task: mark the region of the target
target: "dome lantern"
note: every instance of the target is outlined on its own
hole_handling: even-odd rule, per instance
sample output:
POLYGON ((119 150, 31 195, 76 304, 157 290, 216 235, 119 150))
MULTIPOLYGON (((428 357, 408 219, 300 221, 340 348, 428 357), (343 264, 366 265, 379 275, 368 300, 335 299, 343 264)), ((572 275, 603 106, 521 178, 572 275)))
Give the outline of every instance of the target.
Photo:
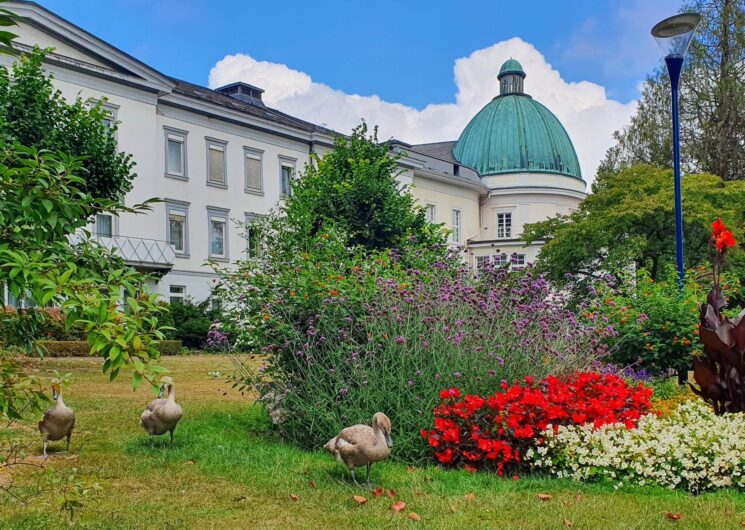
POLYGON ((501 67, 498 75, 498 79, 500 82, 500 95, 513 94, 523 94, 523 81, 526 76, 521 65, 517 60, 510 58, 501 67))

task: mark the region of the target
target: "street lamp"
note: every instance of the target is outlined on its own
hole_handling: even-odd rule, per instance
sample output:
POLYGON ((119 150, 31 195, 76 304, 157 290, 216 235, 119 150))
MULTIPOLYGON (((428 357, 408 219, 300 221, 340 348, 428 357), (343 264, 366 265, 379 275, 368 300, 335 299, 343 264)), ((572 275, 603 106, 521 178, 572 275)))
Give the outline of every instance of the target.
MULTIPOLYGON (((683 251, 682 196, 681 187, 679 131, 679 96, 678 92, 680 76, 685 56, 694 33, 702 17, 696 13, 684 13, 663 20, 655 25, 651 31, 661 51, 666 64, 670 80, 672 96, 674 188, 676 236, 676 260, 678 276, 678 284, 681 294, 683 293, 685 278, 683 251)), ((687 380, 687 370, 680 370, 678 374, 678 381, 682 386, 687 380)))
POLYGON ((676 259, 679 288, 682 292, 684 287, 685 275, 683 256, 682 192, 681 188, 678 93, 680 76, 684 59, 693 35, 701 19, 700 15, 696 13, 684 13, 663 20, 655 25, 651 31, 661 51, 667 67, 672 91, 673 152, 676 235, 676 259))

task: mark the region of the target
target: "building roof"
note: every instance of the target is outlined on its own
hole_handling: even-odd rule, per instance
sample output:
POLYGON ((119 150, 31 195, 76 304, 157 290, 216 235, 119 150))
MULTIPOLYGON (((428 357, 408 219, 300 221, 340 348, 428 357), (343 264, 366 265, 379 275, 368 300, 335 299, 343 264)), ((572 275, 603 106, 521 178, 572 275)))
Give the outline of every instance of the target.
MULTIPOLYGON (((502 87, 502 92, 478 112, 467 125, 453 149, 454 156, 460 163, 474 168, 483 176, 511 173, 550 173, 572 177, 582 180, 579 161, 570 138, 563 126, 553 113, 543 105, 522 92, 522 79, 518 84, 510 87, 511 92, 502 87)), ((525 74, 516 60, 510 58, 500 69, 500 78, 512 72, 525 74)))
POLYGON ((525 78, 525 73, 521 64, 516 60, 511 58, 504 62, 499 71, 498 78, 508 74, 516 74, 521 75, 525 78))
POLYGON ((456 164, 461 164, 453 155, 453 149, 456 143, 455 141, 444 141, 440 142, 410 145, 410 149, 415 152, 438 158, 442 160, 456 164))
POLYGON ((222 106, 264 119, 311 132, 317 132, 333 136, 338 134, 337 132, 265 106, 259 106, 202 86, 177 79, 171 78, 174 83, 174 92, 185 96, 222 106))

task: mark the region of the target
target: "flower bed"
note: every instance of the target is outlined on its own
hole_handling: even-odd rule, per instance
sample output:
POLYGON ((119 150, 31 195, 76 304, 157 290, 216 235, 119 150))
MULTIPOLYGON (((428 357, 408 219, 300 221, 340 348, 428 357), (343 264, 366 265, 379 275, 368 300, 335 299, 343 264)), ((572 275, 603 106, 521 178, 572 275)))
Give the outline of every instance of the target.
POLYGON ((434 430, 422 429, 421 435, 434 450, 434 456, 442 464, 448 466, 462 466, 468 470, 487 469, 496 470, 499 475, 524 468, 524 457, 529 450, 543 441, 545 428, 558 429, 560 425, 589 425, 594 428, 619 422, 628 427, 634 427, 642 415, 650 410, 651 390, 641 385, 631 387, 619 376, 590 372, 574 373, 566 379, 549 376, 536 384, 531 377, 526 377, 524 384, 502 385, 503 390, 485 398, 477 395, 462 395, 456 387, 441 392, 442 403, 434 409, 434 430))
POLYGON ((716 415, 710 407, 698 400, 682 403, 672 415, 662 418, 652 414, 646 415, 639 420, 637 429, 629 429, 619 423, 596 427, 591 424, 558 427, 557 431, 549 428, 542 435, 543 440, 535 450, 530 450, 525 454, 532 467, 545 470, 556 476, 585 481, 604 478, 617 482, 618 487, 628 484, 655 484, 670 488, 680 488, 695 492, 727 487, 745 488, 745 415, 739 414, 716 415))

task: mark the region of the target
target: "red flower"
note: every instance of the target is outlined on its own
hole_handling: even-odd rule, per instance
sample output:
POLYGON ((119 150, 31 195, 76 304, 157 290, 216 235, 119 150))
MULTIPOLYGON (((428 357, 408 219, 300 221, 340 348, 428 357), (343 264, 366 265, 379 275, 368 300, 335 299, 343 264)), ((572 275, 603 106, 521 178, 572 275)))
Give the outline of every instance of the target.
POLYGON ((525 469, 524 456, 528 449, 544 443, 541 433, 551 424, 555 432, 560 426, 589 423, 596 427, 612 423, 621 423, 633 429, 642 415, 650 411, 652 391, 642 386, 629 387, 621 377, 590 372, 574 373, 566 379, 548 377, 538 382, 529 377, 521 384, 501 384, 501 390, 487 397, 469 394, 462 398, 457 387, 439 392, 443 402, 434 409, 434 430, 423 429, 420 433, 424 440, 434 448, 434 457, 443 465, 493 469, 500 475, 525 469))
POLYGON ((444 400, 451 398, 456 398, 454 399, 460 398, 461 394, 459 390, 456 388, 451 388, 447 390, 442 390, 440 393, 440 398, 444 400))
POLYGON ((723 230, 715 239, 715 243, 717 250, 722 251, 727 248, 732 247, 736 245, 736 241, 732 233, 728 230, 723 230))
POLYGON ((717 218, 712 224, 712 236, 716 239, 720 234, 726 230, 727 230, 726 227, 722 221, 721 218, 717 218))

